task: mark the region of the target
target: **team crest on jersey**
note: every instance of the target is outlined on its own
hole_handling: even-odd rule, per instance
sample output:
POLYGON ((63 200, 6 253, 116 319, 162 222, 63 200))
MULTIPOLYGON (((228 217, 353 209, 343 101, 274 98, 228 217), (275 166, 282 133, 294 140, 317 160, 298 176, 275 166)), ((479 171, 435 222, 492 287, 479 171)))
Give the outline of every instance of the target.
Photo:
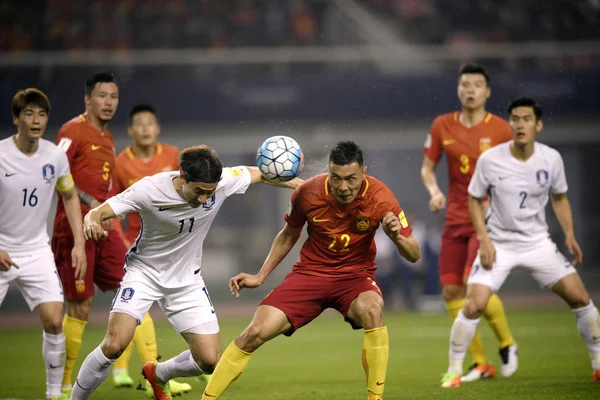
POLYGON ((121 297, 122 301, 126 302, 130 300, 133 296, 135 292, 135 290, 131 288, 126 288, 122 290, 121 297))
POLYGON ((54 181, 55 177, 55 169, 54 165, 51 164, 47 164, 42 167, 42 171, 43 177, 46 182, 47 183, 51 183, 54 181))
POLYGON ((491 138, 481 138, 480 141, 480 152, 483 152, 487 150, 492 147, 491 144, 491 138))
POLYGON ((549 174, 547 170, 538 170, 536 173, 536 180, 538 184, 539 185, 543 187, 547 185, 549 180, 549 174))
POLYGON ((369 219, 365 217, 359 217, 357 221, 357 229, 360 231, 364 231, 368 230, 369 226, 369 219))
POLYGON ((211 210, 215 204, 215 194, 213 194, 210 199, 207 200, 202 206, 203 208, 207 210, 211 210))

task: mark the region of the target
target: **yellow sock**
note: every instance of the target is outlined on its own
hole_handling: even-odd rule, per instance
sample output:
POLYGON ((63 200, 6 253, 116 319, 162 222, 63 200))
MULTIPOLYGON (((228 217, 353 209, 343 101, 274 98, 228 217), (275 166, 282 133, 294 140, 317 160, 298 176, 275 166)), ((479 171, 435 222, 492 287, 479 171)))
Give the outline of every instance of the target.
POLYGON ((252 355, 252 353, 248 353, 238 348, 236 344, 233 341, 227 348, 223 354, 214 371, 211 379, 205 389, 202 400, 213 400, 218 399, 232 382, 239 378, 244 370, 252 355))
POLYGON ((499 342, 500 348, 513 345, 514 341, 512 334, 509 328, 508 323, 502 301, 500 299, 496 294, 492 294, 489 300, 486 308, 483 314, 494 332, 499 342))
POLYGON ((83 335, 87 322, 65 315, 63 321, 63 331, 65 336, 66 358, 62 385, 71 385, 73 369, 79 354, 82 342, 83 335))
POLYGON ((136 329, 133 339, 134 344, 142 362, 143 363, 154 361, 157 361, 157 345, 155 328, 153 320, 147 312, 141 324, 136 329))
MULTIPOLYGON (((471 357, 474 363, 481 365, 487 365, 489 361, 486 355, 483 347, 483 343, 478 328, 467 351, 471 357)), ((457 318, 458 312, 462 309, 465 304, 466 300, 464 299, 460 299, 447 302, 445 302, 446 308, 453 322, 457 318)))
POLYGON ((128 370, 130 358, 132 353, 133 345, 131 342, 119 358, 117 359, 113 365, 113 371, 120 370, 128 370))
POLYGON ((384 386, 386 378, 389 350, 389 346, 388 331, 386 326, 383 327, 365 330, 362 352, 362 361, 367 380, 367 384, 368 400, 379 400, 383 399, 384 386))

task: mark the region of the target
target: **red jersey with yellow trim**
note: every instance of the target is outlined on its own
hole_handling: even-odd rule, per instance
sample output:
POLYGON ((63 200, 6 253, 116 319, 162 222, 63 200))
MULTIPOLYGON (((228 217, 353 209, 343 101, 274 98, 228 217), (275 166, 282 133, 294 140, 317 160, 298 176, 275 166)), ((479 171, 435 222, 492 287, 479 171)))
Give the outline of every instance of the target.
MULTIPOLYGON (((77 187, 86 192, 102 203, 108 198, 113 184, 113 171, 115 164, 115 154, 114 139, 109 129, 102 133, 89 123, 83 114, 62 125, 58 133, 57 145, 66 152, 74 182, 77 187)), ((56 216, 54 224, 54 236, 72 236, 62 200, 59 196, 56 216)), ((82 212, 84 216, 89 210, 88 205, 82 204, 82 212)))
POLYGON ((366 177, 356 198, 351 204, 345 206, 339 203, 331 192, 327 174, 320 174, 306 181, 295 190, 291 199, 290 209, 284 217, 288 225, 295 228, 301 228, 306 221, 308 236, 300 252, 300 260, 294 265, 294 271, 312 275, 325 276, 348 274, 359 272, 374 272, 376 268, 375 261, 376 250, 374 236, 385 214, 391 212, 399 216, 402 227, 401 234, 407 238, 413 232, 400 205, 389 188, 382 182, 372 177, 366 177))
MULTIPOLYGON (((179 169, 178 155, 179 151, 176 147, 165 144, 157 143, 155 155, 148 161, 141 160, 135 155, 130 145, 116 157, 115 181, 118 186, 117 192, 123 191, 139 180, 147 176, 151 176, 161 172, 173 171, 179 169)), ((130 243, 134 243, 141 229, 141 221, 138 213, 128 213, 128 222, 125 236, 130 243)))
POLYGON ((432 125, 424 147, 424 155, 437 164, 443 153, 445 151, 448 164, 449 176, 449 183, 448 200, 446 216, 446 224, 450 225, 459 224, 472 224, 468 208, 468 186, 475 169, 477 160, 482 152, 496 145, 513 139, 508 123, 501 118, 490 113, 478 124, 472 127, 466 127, 459 120, 460 112, 454 112, 441 115, 436 118, 432 125))

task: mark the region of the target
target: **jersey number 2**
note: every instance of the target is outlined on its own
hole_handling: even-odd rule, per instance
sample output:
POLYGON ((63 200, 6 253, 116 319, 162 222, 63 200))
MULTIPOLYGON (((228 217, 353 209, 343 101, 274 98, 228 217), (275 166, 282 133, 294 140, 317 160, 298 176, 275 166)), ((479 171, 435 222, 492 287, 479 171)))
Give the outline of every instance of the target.
MULTIPOLYGON (((343 247, 339 251, 341 253, 349 251, 348 247, 350 243, 351 237, 347 234, 343 234, 340 236, 340 240, 344 242, 343 247)), ((333 240, 327 248, 333 252, 339 252, 335 249, 338 239, 339 238, 335 235, 329 235, 329 237, 333 240)))
POLYGON ((527 208, 526 204, 525 204, 527 196, 527 193, 524 191, 523 191, 519 193, 519 195, 521 198, 520 209, 522 209, 527 208))

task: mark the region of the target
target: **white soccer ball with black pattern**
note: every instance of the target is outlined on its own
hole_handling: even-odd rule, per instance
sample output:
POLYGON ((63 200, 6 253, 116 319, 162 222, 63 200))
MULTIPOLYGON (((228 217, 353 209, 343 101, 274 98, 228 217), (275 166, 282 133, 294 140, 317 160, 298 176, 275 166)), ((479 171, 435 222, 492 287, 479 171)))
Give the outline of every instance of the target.
POLYGON ((298 143, 292 138, 285 136, 274 136, 265 140, 259 148, 257 152, 257 165, 264 177, 270 181, 288 181, 298 176, 303 167, 303 161, 304 155, 302 150, 298 143))

